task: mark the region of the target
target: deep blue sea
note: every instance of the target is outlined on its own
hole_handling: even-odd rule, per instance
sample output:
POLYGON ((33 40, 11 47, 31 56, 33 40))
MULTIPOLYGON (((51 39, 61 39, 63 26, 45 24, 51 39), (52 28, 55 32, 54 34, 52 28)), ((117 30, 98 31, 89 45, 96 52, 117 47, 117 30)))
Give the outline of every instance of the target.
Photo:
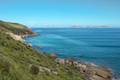
POLYGON ((83 61, 90 62, 94 63, 98 65, 108 67, 112 69, 119 75, 120 75, 120 28, 36 28, 32 30, 37 33, 41 35, 34 37, 30 37, 26 38, 26 40, 27 42, 32 44, 34 46, 32 47, 37 47, 36 49, 50 53, 56 53, 59 57, 66 58, 71 58, 83 61))

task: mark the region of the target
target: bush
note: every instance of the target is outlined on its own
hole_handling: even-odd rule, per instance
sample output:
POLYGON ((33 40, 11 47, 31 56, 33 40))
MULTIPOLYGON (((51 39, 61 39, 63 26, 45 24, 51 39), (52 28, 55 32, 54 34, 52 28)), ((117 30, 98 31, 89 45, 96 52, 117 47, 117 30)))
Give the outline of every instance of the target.
POLYGON ((37 75, 39 72, 39 67, 35 65, 32 65, 30 69, 30 71, 32 74, 37 75))

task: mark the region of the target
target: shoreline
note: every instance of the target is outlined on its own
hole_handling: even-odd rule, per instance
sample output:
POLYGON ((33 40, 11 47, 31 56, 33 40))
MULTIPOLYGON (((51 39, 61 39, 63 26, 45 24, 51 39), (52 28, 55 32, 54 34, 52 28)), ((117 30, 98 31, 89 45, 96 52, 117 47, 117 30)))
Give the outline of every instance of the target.
MULTIPOLYGON (((86 79, 87 80, 87 79, 94 80, 100 80, 98 79, 103 80, 119 80, 117 79, 112 75, 114 74, 112 70, 112 69, 100 66, 95 64, 91 62, 88 63, 84 61, 84 62, 72 60, 61 58, 58 57, 60 56, 55 56, 57 55, 51 53, 51 54, 48 55, 55 59, 55 61, 59 63, 60 64, 67 65, 65 64, 69 65, 74 66, 78 69, 80 70, 81 74, 83 74, 83 75, 86 79)), ((28 35, 24 37, 24 39, 25 41, 25 38, 34 37, 38 36, 38 35, 36 32, 37 35, 33 36, 34 35, 29 35, 28 33, 28 35)), ((31 43, 29 44, 28 42, 27 44, 33 47, 31 43)))
MULTIPOLYGON (((115 75, 117 74, 113 71, 114 70, 110 68, 105 66, 96 65, 95 63, 85 61, 81 60, 83 61, 79 60, 73 60, 72 58, 73 61, 87 65, 90 65, 94 67, 95 66, 99 68, 103 68, 103 69, 111 71, 109 72, 112 73, 112 80, 120 80, 120 76, 119 75, 115 75)), ((39 49, 42 47, 40 46, 34 46, 36 47, 31 46, 39 52, 39 49)), ((67 58, 61 58, 58 56, 59 59, 64 60, 62 59, 67 60, 71 60, 67 58)), ((31 43, 28 45, 33 45, 31 43)), ((53 53, 48 54, 51 55, 53 53)), ((43 46, 42 48, 44 48, 43 46)), ((46 51, 45 53, 47 53, 46 51)), ((44 52, 43 51, 43 53, 44 53, 44 52)), ((63 63, 62 62, 62 64, 63 64, 63 63)))

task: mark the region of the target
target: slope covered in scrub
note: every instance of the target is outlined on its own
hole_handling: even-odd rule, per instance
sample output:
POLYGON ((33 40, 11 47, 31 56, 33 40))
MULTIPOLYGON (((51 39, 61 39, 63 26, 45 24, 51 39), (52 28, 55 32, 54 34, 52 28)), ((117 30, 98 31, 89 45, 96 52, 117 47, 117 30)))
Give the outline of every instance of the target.
POLYGON ((30 46, 26 44, 19 41, 14 40, 14 39, 7 34, 6 35, 6 31, 0 30, 0 80, 83 80, 83 78, 81 76, 79 71, 76 70, 74 66, 64 65, 58 63, 52 58, 48 55, 46 54, 41 53, 43 52, 38 52, 35 50, 30 46))
POLYGON ((27 27, 27 26, 17 23, 8 22, 2 21, 0 21, 0 29, 5 30, 7 30, 19 35, 30 34, 35 34, 28 28, 27 27))

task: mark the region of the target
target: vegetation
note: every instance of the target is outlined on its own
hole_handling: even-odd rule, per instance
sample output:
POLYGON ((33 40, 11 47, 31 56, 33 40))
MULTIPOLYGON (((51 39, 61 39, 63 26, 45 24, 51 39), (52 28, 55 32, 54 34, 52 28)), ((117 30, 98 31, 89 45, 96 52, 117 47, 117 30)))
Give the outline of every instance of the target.
POLYGON ((43 54, 43 52, 38 52, 28 45, 19 41, 14 40, 13 38, 6 34, 6 31, 10 31, 14 33, 18 33, 16 32, 19 31, 21 32, 27 29, 26 27, 18 27, 19 24, 15 23, 10 23, 10 24, 0 21, 0 26, 1 28, 5 28, 7 30, 0 30, 0 80, 83 80, 82 76, 81 76, 79 71, 73 66, 59 64, 52 58, 48 55, 47 54, 43 54))
POLYGON ((33 34, 33 32, 24 25, 18 23, 14 23, 10 22, 0 21, 0 29, 2 29, 10 31, 16 34, 22 35, 27 34, 33 34))

